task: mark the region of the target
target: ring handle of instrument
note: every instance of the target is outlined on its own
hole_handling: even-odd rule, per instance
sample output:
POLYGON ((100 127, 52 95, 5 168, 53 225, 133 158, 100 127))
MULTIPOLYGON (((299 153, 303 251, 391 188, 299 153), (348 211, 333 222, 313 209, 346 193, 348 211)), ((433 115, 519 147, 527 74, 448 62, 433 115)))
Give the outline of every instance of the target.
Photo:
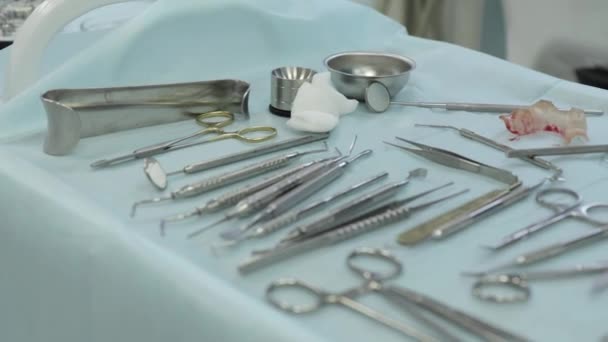
POLYGON ((501 304, 508 303, 517 303, 526 302, 529 298, 531 294, 531 291, 526 280, 519 275, 511 274, 503 274, 501 275, 492 275, 483 277, 474 283, 472 292, 474 296, 482 300, 501 304), (507 287, 517 292, 516 294, 510 295, 502 295, 483 291, 488 287, 507 287))
POLYGON ((200 125, 207 127, 214 128, 220 128, 225 127, 229 125, 234 122, 234 114, 230 112, 226 111, 213 111, 211 112, 203 113, 196 116, 196 122, 200 125), (220 118, 224 120, 209 120, 209 119, 220 118))

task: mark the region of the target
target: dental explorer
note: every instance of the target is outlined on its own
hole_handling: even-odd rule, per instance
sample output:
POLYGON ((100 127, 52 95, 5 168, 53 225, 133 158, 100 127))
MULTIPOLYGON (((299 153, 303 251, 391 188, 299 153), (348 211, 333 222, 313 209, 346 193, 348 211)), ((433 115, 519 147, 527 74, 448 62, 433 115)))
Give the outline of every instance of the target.
POLYGON ((329 205, 333 202, 338 200, 355 192, 373 184, 387 177, 389 173, 383 172, 377 175, 353 185, 347 188, 315 202, 311 203, 300 209, 293 209, 266 222, 258 224, 251 229, 249 233, 243 235, 237 240, 233 240, 229 245, 242 241, 255 238, 260 238, 269 235, 290 224, 293 223, 302 218, 306 215, 311 214, 329 205))
POLYGON ((318 153, 318 150, 303 152, 293 152, 242 167, 232 172, 227 173, 214 177, 208 178, 198 182, 190 184, 170 193, 169 195, 135 202, 132 207, 131 216, 135 216, 135 212, 140 205, 193 197, 209 191, 213 190, 274 170, 288 165, 302 156, 312 153, 318 153))
POLYGON ((231 231, 222 232, 220 235, 223 239, 230 240, 238 239, 241 235, 257 224, 271 219, 285 212, 303 201, 329 184, 335 181, 345 173, 348 166, 359 159, 372 153, 372 150, 366 150, 353 157, 348 160, 344 160, 319 174, 314 178, 306 182, 294 189, 274 200, 270 203, 261 211, 245 226, 231 231))

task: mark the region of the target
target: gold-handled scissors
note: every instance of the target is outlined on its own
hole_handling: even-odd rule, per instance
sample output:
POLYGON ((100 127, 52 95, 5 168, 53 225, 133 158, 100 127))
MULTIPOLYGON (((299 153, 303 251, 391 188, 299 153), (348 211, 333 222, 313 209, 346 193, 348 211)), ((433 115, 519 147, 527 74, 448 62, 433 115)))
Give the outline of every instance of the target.
POLYGON ((232 113, 224 111, 215 111, 201 114, 196 117, 196 122, 206 128, 185 136, 137 149, 130 153, 115 158, 99 160, 90 165, 94 168, 99 168, 111 166, 131 160, 139 159, 163 153, 225 139, 236 139, 250 143, 262 142, 271 139, 277 135, 277 131, 274 127, 266 126, 253 126, 244 128, 237 131, 226 131, 221 128, 229 125, 234 122, 234 117, 232 113), (207 134, 217 134, 213 137, 205 140, 200 140, 187 143, 181 143, 207 134))

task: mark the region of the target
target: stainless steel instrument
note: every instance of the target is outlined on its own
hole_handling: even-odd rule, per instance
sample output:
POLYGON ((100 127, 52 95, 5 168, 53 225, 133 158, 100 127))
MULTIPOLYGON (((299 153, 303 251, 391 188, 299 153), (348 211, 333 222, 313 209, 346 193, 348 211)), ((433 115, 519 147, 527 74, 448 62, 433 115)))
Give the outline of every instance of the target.
POLYGON ((591 145, 569 146, 556 147, 542 148, 520 149, 516 149, 505 151, 507 157, 512 158, 516 158, 540 156, 563 155, 581 154, 596 153, 608 153, 608 144, 603 145, 591 145))
POLYGON ((465 190, 447 195, 441 198, 414 206, 408 206, 408 203, 431 193, 445 187, 445 184, 398 201, 402 206, 395 207, 390 204, 380 210, 375 211, 366 216, 366 214, 359 216, 343 225, 329 230, 322 230, 317 234, 300 241, 280 244, 275 247, 263 252, 257 252, 251 257, 239 265, 238 270, 243 274, 252 272, 266 266, 286 260, 291 257, 313 250, 341 242, 362 234, 373 231, 387 225, 407 218, 417 212, 459 195, 469 190, 465 190))
POLYGON ((528 300, 531 294, 531 291, 528 285, 530 281, 541 280, 545 280, 564 279, 583 276, 594 275, 608 272, 608 265, 578 265, 568 268, 553 270, 544 270, 538 271, 481 276, 473 285, 473 295, 480 299, 497 303, 505 303, 524 302, 528 300), (512 289, 517 292, 513 295, 490 292, 487 290, 498 287, 507 287, 512 289))
MULTIPOLYGON (((398 305, 405 303, 409 304, 405 309, 419 318, 423 312, 431 313, 435 317, 440 318, 487 341, 528 341, 528 339, 495 326, 476 317, 445 304, 431 297, 405 287, 388 284, 388 281, 396 278, 402 273, 402 264, 389 252, 381 249, 371 248, 359 248, 350 254, 347 259, 348 268, 363 278, 363 284, 339 293, 330 293, 296 279, 292 278, 283 278, 272 283, 267 287, 266 296, 270 303, 279 309, 294 314, 302 314, 314 312, 321 309, 325 304, 340 304, 355 311, 363 314, 420 341, 436 341, 436 338, 424 335, 408 326, 404 327, 393 320, 356 301, 356 298, 369 293, 376 293, 382 295, 385 299, 398 305), (312 304, 307 304, 294 305, 275 297, 275 292, 283 288, 290 288, 295 291, 299 290, 313 296, 317 300, 312 304), (357 259, 372 258, 387 265, 388 269, 374 270, 361 266, 357 259)), ((445 329, 442 333, 441 341, 453 341, 458 339, 452 335, 445 336, 445 329)), ((427 325, 436 332, 437 324, 427 325)))
POLYGON ((255 215, 249 223, 240 229, 238 228, 233 231, 222 232, 221 237, 227 240, 237 240, 250 229, 259 223, 267 221, 283 213, 289 209, 300 203, 329 184, 341 177, 345 173, 348 166, 359 159, 372 153, 372 150, 365 150, 354 157, 344 160, 324 171, 320 173, 315 177, 269 203, 265 208, 255 215))
POLYGON ((248 100, 250 87, 248 83, 238 80, 215 80, 202 82, 124 87, 80 89, 64 89, 50 90, 42 95, 41 99, 47 114, 48 130, 43 149, 45 153, 52 155, 65 155, 74 149, 81 138, 102 135, 120 131, 190 119, 196 114, 219 110, 225 110, 236 114, 237 121, 249 118, 248 100))
MULTIPOLYGON (((476 133, 467 129, 459 128, 453 126, 447 125, 419 124, 415 124, 415 126, 419 127, 442 128, 454 130, 458 132, 463 137, 480 143, 506 153, 515 150, 510 147, 476 133)), ((562 174, 563 170, 558 167, 549 161, 532 156, 520 156, 519 159, 526 162, 541 168, 554 171, 554 177, 557 178, 562 174)))
POLYGON ((134 203, 131 212, 131 216, 134 216, 138 207, 142 205, 193 197, 246 179, 252 178, 256 176, 288 165, 297 159, 309 153, 316 153, 320 151, 310 151, 308 152, 294 152, 284 155, 272 158, 259 162, 244 166, 234 171, 217 176, 209 178, 184 186, 177 190, 167 195, 150 199, 142 200, 134 203))
POLYGON ((311 214, 330 205, 335 201, 354 192, 362 189, 373 184, 378 181, 382 180, 388 176, 388 172, 382 172, 382 173, 360 182, 320 200, 309 204, 299 209, 293 209, 266 222, 255 225, 248 233, 241 235, 239 239, 233 241, 229 245, 248 239, 259 238, 272 234, 280 229, 301 219, 306 215, 311 214))
MULTIPOLYGON (((187 174, 192 174, 241 161, 253 158, 294 147, 326 139, 330 136, 327 134, 316 134, 290 138, 279 142, 268 144, 241 152, 234 153, 217 159, 201 161, 189 164, 178 170, 166 173, 157 160, 147 162, 156 166, 152 169, 145 166, 144 171, 147 177, 154 186, 160 189, 165 189, 168 183, 168 177, 182 173, 187 174)), ((324 142, 326 149, 328 143, 324 142)))
POLYGON ((270 105, 269 110, 273 113, 282 116, 290 116, 293 103, 300 87, 307 82, 311 82, 313 77, 316 73, 316 71, 311 69, 300 67, 291 67, 282 67, 272 70, 271 75, 270 105))
MULTIPOLYGON (((529 107, 529 105, 488 104, 480 103, 465 103, 443 102, 417 102, 391 101, 391 97, 386 86, 379 82, 372 82, 365 90, 365 97, 367 106, 370 111, 377 112, 383 112, 387 110, 390 105, 396 105, 445 110, 448 111, 463 111, 474 112, 497 113, 509 113, 515 110, 521 109, 529 107)), ((604 110, 590 109, 586 109, 584 114, 595 116, 600 116, 604 114, 604 110)))

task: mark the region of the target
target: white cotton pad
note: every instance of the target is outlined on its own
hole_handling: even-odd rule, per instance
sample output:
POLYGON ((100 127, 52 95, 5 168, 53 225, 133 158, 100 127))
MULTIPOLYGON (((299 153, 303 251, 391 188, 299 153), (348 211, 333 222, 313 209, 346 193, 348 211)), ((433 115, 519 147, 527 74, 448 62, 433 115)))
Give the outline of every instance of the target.
POLYGON ((333 130, 337 126, 339 121, 338 116, 328 113, 311 110, 298 112, 294 117, 294 113, 292 110, 292 117, 287 122, 287 126, 293 129, 301 131, 320 133, 321 132, 327 132, 333 130))
POLYGON ((333 88, 329 72, 316 74, 311 83, 304 83, 299 89, 292 105, 291 115, 291 119, 287 122, 288 126, 294 129, 310 132, 326 132, 331 130, 337 126, 340 115, 346 114, 354 111, 359 103, 355 100, 350 100, 333 88))

